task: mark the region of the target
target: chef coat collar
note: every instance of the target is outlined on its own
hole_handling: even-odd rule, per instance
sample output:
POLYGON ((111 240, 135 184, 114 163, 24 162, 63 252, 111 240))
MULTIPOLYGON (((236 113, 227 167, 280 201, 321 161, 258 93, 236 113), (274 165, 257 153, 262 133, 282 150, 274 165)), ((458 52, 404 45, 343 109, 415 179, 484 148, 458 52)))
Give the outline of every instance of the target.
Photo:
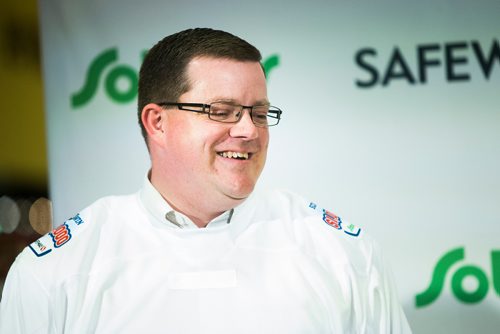
MULTIPOLYGON (((192 220, 182 213, 175 211, 155 188, 149 180, 148 174, 145 178, 140 194, 141 201, 145 208, 159 221, 163 223, 170 228, 177 229, 197 229, 199 228, 192 220)), ((229 224, 233 215, 234 208, 223 213, 209 222, 206 227, 207 228, 220 227, 229 224)))

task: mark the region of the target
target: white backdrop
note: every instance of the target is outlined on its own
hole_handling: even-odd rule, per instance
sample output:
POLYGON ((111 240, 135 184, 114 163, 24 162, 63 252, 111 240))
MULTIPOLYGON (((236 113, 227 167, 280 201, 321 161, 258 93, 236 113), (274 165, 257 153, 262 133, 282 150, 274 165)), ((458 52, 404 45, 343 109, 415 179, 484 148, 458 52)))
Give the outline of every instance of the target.
POLYGON ((40 7, 50 171, 50 191, 57 225, 101 196, 134 192, 139 188, 150 163, 137 123, 134 81, 144 52, 164 36, 191 27, 210 27, 230 31, 257 46, 265 58, 277 55, 280 63, 270 72, 268 81, 270 101, 284 110, 283 120, 278 127, 271 129, 271 144, 267 165, 259 185, 292 189, 358 225, 378 239, 392 264, 402 303, 415 333, 497 333, 500 326, 500 259, 493 261, 500 246, 500 1, 380 1, 376 2, 318 1, 296 1, 256 0, 244 3, 221 0, 204 1, 186 0, 153 1, 39 0, 40 7), (437 298, 416 305, 416 296, 428 289, 437 262, 448 253, 456 255, 454 260, 441 261, 435 275, 437 298), (79 94, 87 81, 93 83, 86 94, 79 94))

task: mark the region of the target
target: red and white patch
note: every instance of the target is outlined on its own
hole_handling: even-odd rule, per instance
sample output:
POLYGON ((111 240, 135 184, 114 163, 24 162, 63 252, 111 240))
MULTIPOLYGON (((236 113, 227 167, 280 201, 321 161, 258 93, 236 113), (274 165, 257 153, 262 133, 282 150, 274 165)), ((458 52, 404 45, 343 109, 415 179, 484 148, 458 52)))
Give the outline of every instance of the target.
POLYGON ((340 217, 327 210, 323 209, 319 207, 315 203, 311 202, 308 207, 323 214, 322 215, 322 219, 325 223, 334 228, 338 230, 343 230, 347 234, 351 236, 358 237, 361 232, 361 228, 360 228, 353 224, 346 223, 348 226, 343 226, 344 223, 340 217))
POLYGON ((342 222, 341 218, 327 210, 323 210, 323 221, 329 225, 337 229, 337 230, 341 230, 342 228, 342 222))
POLYGON ((53 250, 62 246, 72 239, 74 233, 80 225, 84 223, 84 222, 78 214, 76 216, 68 220, 64 223, 49 233, 43 236, 28 246, 36 256, 39 257, 49 254, 53 250))
POLYGON ((50 233, 49 234, 52 238, 54 246, 56 248, 60 247, 70 240, 72 236, 71 235, 71 231, 66 222, 55 229, 50 233))

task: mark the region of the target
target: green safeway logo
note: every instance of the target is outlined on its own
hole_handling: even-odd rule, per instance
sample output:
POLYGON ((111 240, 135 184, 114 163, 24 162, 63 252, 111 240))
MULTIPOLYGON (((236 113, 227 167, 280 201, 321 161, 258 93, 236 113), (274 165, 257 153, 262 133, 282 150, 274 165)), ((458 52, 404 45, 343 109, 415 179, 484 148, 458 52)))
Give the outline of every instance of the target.
MULTIPOLYGON (((451 280, 451 290, 454 296, 460 301, 467 304, 473 304, 481 302, 486 296, 490 288, 490 280, 484 270, 477 266, 473 265, 463 265, 452 273, 451 280), (469 277, 473 279, 477 282, 475 289, 470 290, 464 289, 464 280, 469 277)), ((417 308, 426 306, 434 302, 439 296, 442 291, 448 273, 451 267, 461 261, 465 259, 465 249, 462 247, 449 251, 440 258, 435 266, 430 284, 426 290, 416 296, 415 300, 417 308)), ((498 296, 500 296, 500 250, 493 250, 490 255, 491 257, 491 279, 492 285, 498 296)))
MULTIPOLYGON (((104 89, 108 97, 116 103, 127 103, 132 101, 137 97, 138 79, 138 71, 129 65, 123 64, 117 64, 118 60, 118 48, 110 48, 97 55, 91 62, 87 70, 85 80, 83 86, 76 92, 71 95, 71 106, 74 108, 82 107, 91 101, 97 92, 102 81, 104 80, 104 89)), ((267 78, 272 70, 279 65, 280 61, 279 55, 275 54, 263 60, 262 64, 267 78)), ((143 59, 148 50, 142 52, 142 59, 143 59)))

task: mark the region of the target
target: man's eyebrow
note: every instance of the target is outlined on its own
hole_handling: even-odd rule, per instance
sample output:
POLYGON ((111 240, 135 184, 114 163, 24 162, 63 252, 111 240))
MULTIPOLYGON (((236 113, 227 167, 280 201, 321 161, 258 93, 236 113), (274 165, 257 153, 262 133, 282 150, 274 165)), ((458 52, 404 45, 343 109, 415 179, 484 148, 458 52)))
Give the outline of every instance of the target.
MULTIPOLYGON (((234 99, 221 97, 219 98, 215 98, 209 103, 221 102, 225 102, 233 104, 240 104, 234 99)), ((267 100, 269 99, 260 99, 262 100, 258 100, 252 105, 268 105, 271 103, 267 100)))

